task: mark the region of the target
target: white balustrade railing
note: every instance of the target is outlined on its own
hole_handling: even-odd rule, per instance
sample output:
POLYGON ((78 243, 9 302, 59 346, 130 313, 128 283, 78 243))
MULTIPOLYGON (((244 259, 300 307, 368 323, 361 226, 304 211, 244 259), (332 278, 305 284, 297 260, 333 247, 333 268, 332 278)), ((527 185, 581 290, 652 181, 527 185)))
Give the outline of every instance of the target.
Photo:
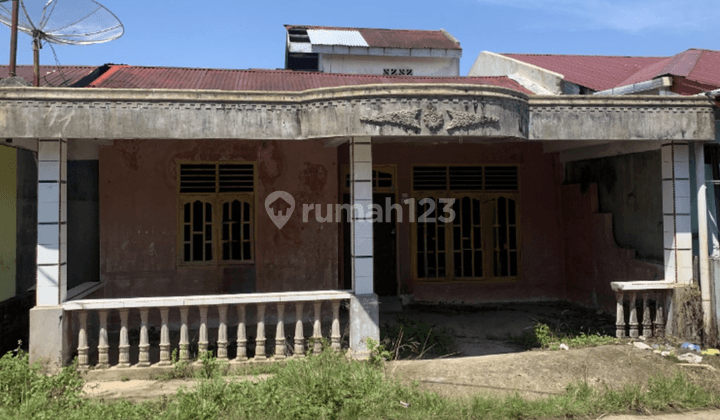
POLYGON ((627 337, 636 338, 641 336, 647 338, 657 337, 661 338, 665 336, 666 324, 671 309, 674 289, 680 286, 676 283, 663 281, 628 281, 626 282, 612 282, 611 286, 616 295, 616 337, 621 338, 627 337), (625 310, 626 302, 628 309, 627 313, 625 310))
POLYGON ((78 313, 79 326, 78 337, 78 361, 81 368, 89 368, 88 313, 94 311, 98 316, 97 368, 106 368, 110 366, 109 354, 110 344, 108 337, 108 316, 111 311, 118 311, 120 323, 118 342, 118 367, 130 367, 129 316, 133 310, 139 312, 140 319, 137 367, 150 367, 149 317, 152 310, 160 313, 159 367, 171 365, 170 318, 172 308, 178 308, 180 319, 179 339, 177 344, 180 361, 190 361, 189 317, 190 308, 197 307, 199 312, 198 353, 209 350, 208 319, 210 307, 217 311, 218 326, 216 347, 218 359, 227 361, 229 340, 228 329, 228 307, 235 306, 237 315, 236 324, 237 353, 234 360, 240 362, 248 360, 248 335, 246 329, 246 308, 254 305, 256 310, 255 361, 267 360, 265 327, 267 307, 275 308, 276 314, 276 329, 273 359, 284 359, 287 351, 284 325, 285 305, 295 303, 295 328, 292 354, 301 357, 305 351, 303 316, 305 303, 312 302, 314 310, 313 328, 314 354, 322 351, 322 302, 329 302, 332 310, 332 319, 330 339, 332 349, 341 350, 340 310, 341 302, 352 298, 349 291, 325 291, 240 294, 145 298, 76 300, 65 302, 62 307, 65 311, 78 313))

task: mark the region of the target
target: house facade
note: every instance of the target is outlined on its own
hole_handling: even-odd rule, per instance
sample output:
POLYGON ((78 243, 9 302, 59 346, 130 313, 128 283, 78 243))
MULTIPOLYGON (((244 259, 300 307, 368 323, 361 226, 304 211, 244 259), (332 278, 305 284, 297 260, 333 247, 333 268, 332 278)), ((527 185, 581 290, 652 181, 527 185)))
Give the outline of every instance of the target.
POLYGON ((671 328, 673 290, 693 283, 689 222, 694 211, 702 230, 702 212, 691 204, 702 192, 690 187, 690 156, 715 138, 713 101, 704 96, 584 96, 538 95, 517 80, 503 76, 441 77, 334 74, 293 71, 185 69, 109 65, 81 88, 0 88, 0 118, 5 139, 37 155, 37 306, 31 310, 30 353, 33 360, 63 361, 77 353, 81 366, 168 365, 174 348, 186 359, 195 351, 213 349, 221 359, 243 360, 299 355, 328 335, 332 346, 340 349, 346 331, 350 350, 362 357, 366 339, 379 336, 378 296, 410 296, 418 302, 470 304, 511 301, 566 300, 618 311, 618 335, 653 335, 671 328), (627 197, 633 193, 638 201, 609 213, 600 208, 603 186, 585 175, 596 169, 577 167, 569 172, 565 151, 609 150, 627 160, 616 183, 627 197), (644 254, 617 245, 614 227, 618 221, 644 239, 636 243, 644 254), (636 150, 658 150, 657 161, 636 160, 636 150), (99 256, 71 261, 70 256, 95 251, 99 256), (81 220, 96 220, 96 230, 81 220))

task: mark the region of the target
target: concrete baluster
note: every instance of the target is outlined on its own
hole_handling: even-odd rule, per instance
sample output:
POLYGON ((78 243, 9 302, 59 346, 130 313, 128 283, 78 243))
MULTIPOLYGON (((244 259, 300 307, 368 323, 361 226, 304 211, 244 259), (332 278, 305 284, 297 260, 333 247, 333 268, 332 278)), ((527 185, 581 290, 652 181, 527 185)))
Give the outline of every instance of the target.
POLYGON ((207 324, 208 306, 204 305, 199 307, 200 317, 201 321, 200 322, 199 333, 198 348, 199 352, 198 356, 203 353, 208 351, 209 345, 208 333, 207 328, 207 324))
POLYGON ((624 301, 624 293, 620 291, 616 293, 616 338, 624 338, 626 335, 625 326, 624 309, 623 305, 624 301))
POLYGON ((297 357, 304 357, 304 337, 303 324, 302 320, 304 303, 302 302, 295 303, 296 311, 295 336, 294 339, 294 355, 297 357))
POLYGON ((285 341, 284 319, 284 315, 285 303, 277 303, 277 317, 278 317, 276 329, 275 343, 275 347, 274 358, 281 359, 285 358, 285 347, 286 339, 285 341))
POLYGON ((332 304, 333 316, 331 332, 331 346, 333 350, 338 351, 341 349, 341 344, 340 323, 339 312, 341 301, 332 301, 331 304, 332 304))
POLYGON ((653 324, 650 313, 649 298, 649 292, 643 292, 642 297, 643 295, 643 315, 642 326, 643 324, 642 333, 643 337, 648 338, 652 338, 653 336, 652 326, 653 324))
POLYGON ((313 341, 313 353, 318 354, 322 352, 322 341, 321 318, 321 306, 322 302, 318 301, 314 303, 314 312, 315 320, 314 318, 313 341))
POLYGON ((79 312, 79 324, 78 345, 78 363, 80 369, 87 369, 89 366, 89 359, 88 354, 89 350, 87 338, 87 311, 83 310, 79 312))
POLYGON ((244 303, 237 306, 238 317, 237 338, 237 350, 236 361, 241 362, 247 360, 247 351, 246 320, 246 309, 244 303))
POLYGON ((218 307, 219 321, 218 335, 217 348, 217 357, 219 360, 228 361, 227 345, 228 347, 227 332, 227 315, 228 305, 221 305, 218 307))
POLYGON ((139 350, 138 363, 137 367, 150 367, 149 356, 149 347, 148 326, 147 328, 148 320, 149 308, 140 308, 141 323, 140 336, 139 350))
POLYGON ((99 316, 99 322, 100 326, 98 344, 98 368, 109 368, 109 358, 108 354, 109 350, 109 343, 107 331, 107 320, 108 310, 99 310, 98 314, 99 316))
POLYGON ((179 346, 179 361, 190 361, 189 344, 189 338, 188 321, 189 307, 180 307, 181 321, 180 337, 179 346))
POLYGON ((264 360, 267 358, 266 355, 265 343, 266 343, 264 318, 265 316, 265 304, 257 304, 257 325, 256 348, 254 360, 264 360))
POLYGON ((118 367, 130 367, 129 347, 130 349, 128 334, 128 321, 129 309, 124 308, 119 310, 121 324, 119 342, 119 360, 118 367))
POLYGON ((164 307, 160 309, 161 321, 160 350, 160 357, 159 366, 166 366, 171 365, 170 343, 168 322, 169 320, 169 307, 164 307))
POLYGON ((663 292, 656 292, 656 305, 655 328, 655 333, 656 337, 660 338, 664 338, 665 334, 665 327, 664 304, 664 299, 665 297, 663 292))
POLYGON ((630 292, 630 301, 629 334, 631 338, 639 338, 639 326, 637 316, 637 292, 630 292))

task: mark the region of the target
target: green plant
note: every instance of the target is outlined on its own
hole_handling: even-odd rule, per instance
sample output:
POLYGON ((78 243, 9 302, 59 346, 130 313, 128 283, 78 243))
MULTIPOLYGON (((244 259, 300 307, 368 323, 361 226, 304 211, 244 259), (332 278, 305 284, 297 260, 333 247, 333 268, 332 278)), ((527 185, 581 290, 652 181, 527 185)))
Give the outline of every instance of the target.
POLYGON ((379 343, 373 339, 368 337, 365 341, 369 353, 368 360, 367 358, 368 363, 374 366, 382 366, 385 361, 391 359, 393 355, 390 351, 386 350, 384 345, 379 343))
POLYGON ((159 377, 160 380, 183 379, 192 377, 193 371, 192 367, 188 361, 183 360, 179 360, 178 355, 178 349, 174 348, 171 354, 171 359, 172 369, 159 377))
POLYGON ((199 373, 200 377, 204 379, 208 379, 220 376, 227 372, 228 364, 219 360, 214 356, 212 351, 204 351, 200 352, 199 359, 201 366, 199 373))
POLYGON ((129 377, 123 375, 120 379, 122 381, 120 382, 125 382, 129 381, 129 377))

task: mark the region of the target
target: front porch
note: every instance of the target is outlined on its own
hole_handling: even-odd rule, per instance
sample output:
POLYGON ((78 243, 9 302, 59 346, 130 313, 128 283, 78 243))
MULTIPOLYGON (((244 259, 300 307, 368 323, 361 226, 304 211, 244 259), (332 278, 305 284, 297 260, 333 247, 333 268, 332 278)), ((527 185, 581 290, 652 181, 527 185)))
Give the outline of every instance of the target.
MULTIPOLYGON (((688 145, 712 140, 712 103, 702 98, 651 97, 647 98, 529 97, 510 90, 484 86, 402 85, 334 88, 289 94, 228 92, 156 92, 112 90, 68 91, 61 89, 2 91, 8 138, 36 138, 39 166, 37 307, 31 311, 31 358, 66 361, 76 344, 81 366, 93 364, 88 337, 97 337, 98 366, 166 364, 175 345, 183 358, 190 358, 190 324, 198 323, 198 352, 211 347, 207 325, 217 326, 217 357, 239 359, 302 354, 309 336, 317 343, 325 324, 333 347, 338 349, 344 325, 349 325, 349 349, 358 356, 366 355, 365 338, 378 338, 377 294, 410 295, 422 302, 466 303, 566 299, 607 309, 617 302, 610 281, 652 280, 677 286, 692 283, 691 219, 688 145), (657 210, 663 226, 662 267, 636 260, 633 251, 619 248, 612 237, 612 218, 598 212, 597 195, 563 183, 563 156, 615 156, 638 146, 661 154, 658 189, 664 200, 657 210), (98 163, 99 284, 86 299, 68 300, 68 240, 68 149, 81 143, 95 151, 98 163), (423 220, 392 219, 376 224, 378 199, 388 199, 423 220), (346 203, 354 210, 347 223, 328 223, 326 208, 346 203), (137 357, 128 350, 128 332, 139 326, 137 357), (288 193, 296 203, 266 202, 278 191, 288 193), (286 318, 292 318, 296 329, 291 342, 285 342, 286 318), (111 350, 107 335, 117 321, 118 347, 111 350), (161 333, 157 349, 148 344, 153 327, 161 333), (273 326, 278 340, 266 342, 266 322, 273 326), (56 121, 69 105, 75 112, 61 125, 56 121), (22 105, 28 100, 43 105, 43 112, 22 105), (349 302, 348 323, 343 322, 342 302, 349 302), (280 227, 274 219, 296 210, 280 227), (441 218, 448 209, 457 217, 443 222, 441 218), (38 120, 32 128, 16 122, 38 120), (236 342, 234 354, 225 350, 236 342)), ((660 305, 653 308, 652 326, 671 318, 672 308, 660 305)), ((631 337, 635 330, 631 307, 629 323, 631 337)))

